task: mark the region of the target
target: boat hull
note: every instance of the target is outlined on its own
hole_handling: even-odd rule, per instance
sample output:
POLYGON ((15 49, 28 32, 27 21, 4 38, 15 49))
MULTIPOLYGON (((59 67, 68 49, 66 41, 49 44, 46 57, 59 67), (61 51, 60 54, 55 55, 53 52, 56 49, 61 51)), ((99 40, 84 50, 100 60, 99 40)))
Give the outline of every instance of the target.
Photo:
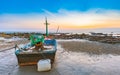
POLYGON ((53 64, 55 57, 55 53, 57 52, 45 53, 38 52, 36 53, 32 53, 20 54, 16 55, 18 60, 18 64, 21 66, 26 65, 33 65, 37 64, 37 62, 41 59, 50 59, 51 60, 51 64, 53 64))
POLYGON ((16 58, 17 56, 18 63, 20 66, 31 65, 36 65, 37 64, 39 60, 44 59, 50 59, 51 60, 51 64, 55 63, 54 62, 57 49, 56 48, 56 40, 45 40, 44 46, 45 45, 50 46, 48 45, 53 46, 53 49, 49 50, 48 48, 48 50, 44 50, 36 52, 20 52, 20 50, 16 50, 15 52, 16 58))

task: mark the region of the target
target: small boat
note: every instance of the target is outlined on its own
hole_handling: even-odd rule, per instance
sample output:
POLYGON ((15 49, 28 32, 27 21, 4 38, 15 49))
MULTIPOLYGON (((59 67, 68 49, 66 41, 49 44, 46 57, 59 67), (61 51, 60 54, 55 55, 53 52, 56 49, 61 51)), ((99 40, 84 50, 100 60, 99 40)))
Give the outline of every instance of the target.
POLYGON ((17 49, 15 52, 15 54, 17 57, 18 63, 20 66, 29 65, 33 65, 37 64, 38 61, 42 59, 50 59, 51 60, 51 64, 53 64, 55 57, 55 56, 57 49, 56 40, 54 39, 50 39, 48 40, 44 40, 44 44, 43 45, 45 49, 45 50, 36 51, 32 50, 29 50, 25 51, 21 49, 17 49))
POLYGON ((15 54, 17 57, 18 63, 20 66, 25 65, 32 65, 37 64, 38 61, 42 59, 49 59, 51 60, 51 64, 53 64, 55 57, 55 56, 57 49, 56 40, 51 38, 49 38, 48 29, 47 17, 45 22, 46 26, 46 35, 44 39, 44 36, 42 35, 31 35, 30 38, 30 42, 22 47, 20 49, 16 44, 15 50, 15 54), (32 48, 34 49, 31 49, 32 48))

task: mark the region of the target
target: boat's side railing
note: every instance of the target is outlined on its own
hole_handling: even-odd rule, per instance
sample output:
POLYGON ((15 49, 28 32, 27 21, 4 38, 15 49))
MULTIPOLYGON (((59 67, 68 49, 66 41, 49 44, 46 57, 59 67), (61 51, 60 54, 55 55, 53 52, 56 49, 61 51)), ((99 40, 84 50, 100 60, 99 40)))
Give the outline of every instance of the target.
POLYGON ((55 39, 49 39, 51 40, 47 39, 49 40, 44 40, 44 44, 47 45, 53 45, 54 46, 54 50, 57 50, 57 44, 55 39))

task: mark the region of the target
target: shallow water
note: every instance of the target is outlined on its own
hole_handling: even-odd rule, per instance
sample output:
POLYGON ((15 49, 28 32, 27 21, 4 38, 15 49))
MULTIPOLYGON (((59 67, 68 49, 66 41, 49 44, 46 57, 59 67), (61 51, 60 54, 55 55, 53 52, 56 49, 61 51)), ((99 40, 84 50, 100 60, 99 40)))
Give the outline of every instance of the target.
POLYGON ((10 50, 8 51, 0 52, 0 75, 11 75, 12 71, 13 71, 17 64, 17 62, 16 58, 14 54, 14 50, 10 50))
POLYGON ((77 52, 70 52, 70 51, 68 52, 63 49, 59 44, 58 46, 58 50, 56 54, 56 59, 51 71, 45 72, 38 72, 37 70, 37 66, 28 66, 20 67, 18 66, 16 56, 14 54, 14 48, 13 50, 3 51, 5 52, 0 52, 0 75, 120 75, 120 64, 119 66, 120 60, 120 56, 118 55, 119 56, 107 55, 91 55, 93 56, 83 53, 79 52, 75 53, 77 52))
POLYGON ((119 66, 120 60, 119 61, 120 57, 120 56, 106 55, 94 55, 92 56, 84 53, 68 52, 64 51, 63 49, 63 52, 61 48, 60 51, 61 49, 60 53, 58 52, 59 54, 56 56, 60 56, 56 59, 60 59, 56 61, 58 65, 57 66, 57 67, 59 71, 62 75, 120 75, 120 64, 119 66))

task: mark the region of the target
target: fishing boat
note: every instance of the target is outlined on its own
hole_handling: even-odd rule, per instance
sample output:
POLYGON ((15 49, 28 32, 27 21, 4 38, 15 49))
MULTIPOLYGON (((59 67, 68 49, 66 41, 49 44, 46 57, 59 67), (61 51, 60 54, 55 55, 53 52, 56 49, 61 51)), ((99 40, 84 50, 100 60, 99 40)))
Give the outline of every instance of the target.
POLYGON ((37 64, 37 62, 41 59, 50 59, 51 60, 51 64, 53 64, 55 57, 56 52, 57 50, 56 45, 57 47, 56 42, 56 40, 52 39, 48 40, 44 40, 44 44, 45 50, 38 51, 34 51, 30 50, 25 51, 21 49, 17 49, 15 52, 15 56, 16 55, 18 60, 18 64, 21 66, 26 65, 33 65, 37 64))
POLYGON ((47 18, 46 20, 46 24, 45 22, 46 26, 46 34, 45 38, 43 35, 31 35, 30 38, 30 42, 26 44, 22 47, 19 47, 17 44, 15 47, 15 54, 17 58, 18 62, 18 63, 20 66, 29 65, 36 65, 39 60, 44 59, 49 59, 51 60, 51 64, 55 63, 54 62, 57 49, 56 40, 52 38, 49 38, 48 31, 48 27, 47 18))

